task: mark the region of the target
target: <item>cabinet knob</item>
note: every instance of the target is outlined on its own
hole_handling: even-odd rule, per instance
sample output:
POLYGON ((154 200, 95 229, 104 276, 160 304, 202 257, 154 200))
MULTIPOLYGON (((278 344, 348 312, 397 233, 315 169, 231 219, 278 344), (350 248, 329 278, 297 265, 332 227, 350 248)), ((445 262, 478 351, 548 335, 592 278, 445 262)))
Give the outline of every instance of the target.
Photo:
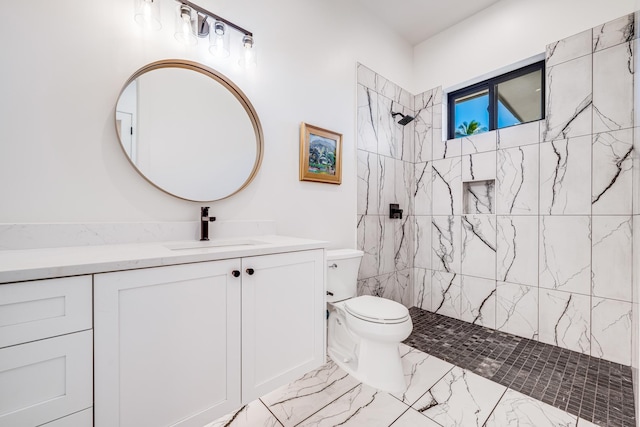
POLYGON ((233 277, 237 277, 236 278, 240 276, 241 272, 240 274, 240 271, 236 270, 233 270, 232 273, 233 277))
POLYGON ((253 271, 255 270, 251 268, 247 268, 246 271, 247 274, 249 275, 253 275, 255 271, 253 271))

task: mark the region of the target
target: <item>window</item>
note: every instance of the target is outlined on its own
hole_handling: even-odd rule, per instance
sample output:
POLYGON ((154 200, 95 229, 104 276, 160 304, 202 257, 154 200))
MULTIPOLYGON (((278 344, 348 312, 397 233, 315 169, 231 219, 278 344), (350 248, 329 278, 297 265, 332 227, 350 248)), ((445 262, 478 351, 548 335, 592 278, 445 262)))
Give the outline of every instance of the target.
POLYGON ((449 139, 457 138, 515 125, 544 119, 544 60, 522 68, 493 78, 463 89, 448 94, 449 122, 448 135, 449 139))

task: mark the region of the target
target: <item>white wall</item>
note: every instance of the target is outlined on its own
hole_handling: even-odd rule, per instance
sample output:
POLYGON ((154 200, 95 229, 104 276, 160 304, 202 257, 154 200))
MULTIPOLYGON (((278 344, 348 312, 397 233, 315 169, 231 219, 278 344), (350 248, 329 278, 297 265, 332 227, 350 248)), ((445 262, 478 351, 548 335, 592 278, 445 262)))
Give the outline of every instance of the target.
POLYGON ((471 81, 479 77, 545 52, 546 45, 634 11, 637 7, 632 0, 502 0, 491 7, 417 45, 414 50, 414 80, 413 93, 420 93, 441 85, 445 91, 450 88, 457 88, 461 83, 471 81))
MULTIPOLYGON (((333 246, 356 246, 356 169, 355 114, 356 60, 368 64, 403 86, 410 86, 413 48, 348 2, 336 0, 278 0, 248 1, 198 0, 198 4, 254 32, 258 50, 258 69, 248 74, 233 64, 217 64, 208 58, 205 46, 186 49, 173 40, 173 0, 163 0, 163 30, 146 36, 133 21, 133 0, 84 1, 70 0, 32 0, 19 3, 17 11, 0 14, 0 49, 3 54, 0 81, 0 223, 18 223, 144 221, 185 221, 198 219, 200 204, 175 199, 152 187, 132 169, 119 145, 114 127, 114 106, 123 84, 131 74, 146 63, 169 58, 181 58, 202 62, 224 73, 247 94, 260 116, 265 136, 265 153, 262 167, 255 181, 244 191, 228 199, 210 204, 218 219, 274 219, 281 234, 330 240, 333 246), (344 133, 343 183, 339 186, 298 181, 299 126, 302 121, 344 133)), ((0 0, 0 6, 8 11, 16 2, 0 0)))

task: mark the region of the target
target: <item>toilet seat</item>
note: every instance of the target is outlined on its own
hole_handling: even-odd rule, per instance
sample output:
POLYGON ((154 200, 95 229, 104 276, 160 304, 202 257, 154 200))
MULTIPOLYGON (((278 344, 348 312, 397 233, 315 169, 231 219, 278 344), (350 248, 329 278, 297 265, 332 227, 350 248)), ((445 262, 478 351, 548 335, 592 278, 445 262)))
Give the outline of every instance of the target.
POLYGON ((402 323, 410 319, 408 309, 400 303, 388 299, 366 295, 347 300, 344 304, 345 311, 350 315, 368 322, 384 324, 393 324, 402 323))

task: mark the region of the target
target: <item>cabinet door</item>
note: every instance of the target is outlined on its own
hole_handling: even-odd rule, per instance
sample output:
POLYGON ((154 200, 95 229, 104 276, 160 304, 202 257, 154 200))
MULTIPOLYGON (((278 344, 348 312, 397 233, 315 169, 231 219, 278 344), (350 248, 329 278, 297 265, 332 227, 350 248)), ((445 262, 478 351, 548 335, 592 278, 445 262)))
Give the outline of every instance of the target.
POLYGON ((240 269, 240 260, 219 261, 99 274, 94 279, 95 383, 95 427, 188 426, 201 426, 240 406, 240 296, 241 278, 232 277, 232 271, 240 269))
POLYGON ((324 361, 325 310, 324 297, 324 254, 322 250, 315 250, 243 258, 242 311, 242 402, 251 401, 321 365, 324 361))
POLYGON ((92 365, 92 331, 89 330, 0 349, 0 427, 30 427, 40 425, 90 407, 93 399, 92 388, 93 384, 92 365))

